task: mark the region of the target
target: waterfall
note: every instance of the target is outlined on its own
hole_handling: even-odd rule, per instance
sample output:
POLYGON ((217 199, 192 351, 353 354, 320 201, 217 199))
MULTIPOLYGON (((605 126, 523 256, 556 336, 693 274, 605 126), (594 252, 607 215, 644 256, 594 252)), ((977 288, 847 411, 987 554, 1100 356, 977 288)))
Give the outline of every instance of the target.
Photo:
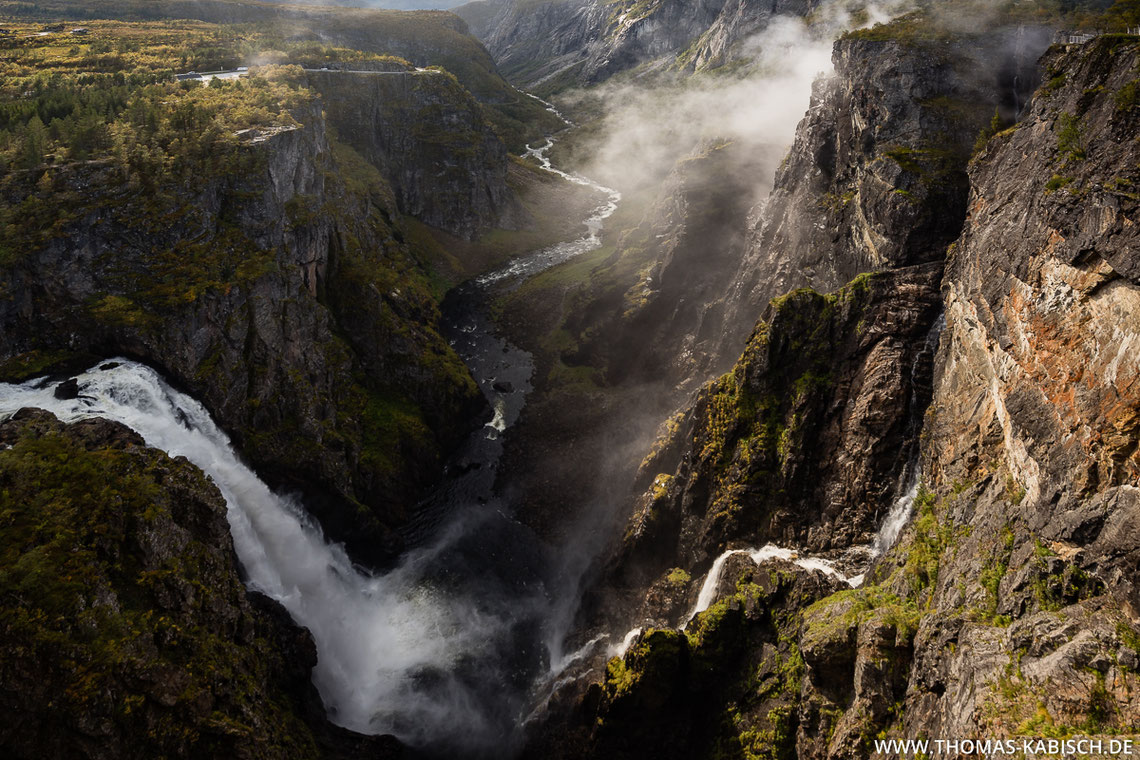
POLYGON ((910 381, 911 391, 906 439, 912 442, 913 450, 900 476, 897 498, 880 524, 879 530, 871 546, 872 557, 877 557, 889 550, 911 517, 913 504, 920 487, 922 474, 918 448, 918 443, 923 423, 925 405, 919 403, 919 374, 925 371, 926 362, 932 362, 939 345, 940 337, 945 325, 945 314, 943 310, 935 320, 927 334, 923 346, 916 355, 912 364, 910 381))
POLYGON ((0 420, 27 406, 47 409, 65 422, 98 416, 120 422, 141 435, 148 445, 187 459, 205 472, 224 495, 235 548, 250 587, 275 599, 314 636, 319 658, 312 677, 334 722, 362 733, 392 733, 414 745, 450 743, 470 749, 500 741, 515 708, 484 697, 487 690, 503 691, 503 650, 511 648, 512 629, 530 608, 538 609, 540 589, 499 589, 491 572, 467 585, 453 588, 441 578, 440 568, 464 571, 451 565, 460 536, 502 531, 502 525, 478 525, 494 517, 489 509, 450 527, 432 545, 409 554, 396 569, 374 576, 353 565, 341 546, 329 542, 295 499, 273 492, 239 458, 228 440, 199 402, 171 388, 153 369, 130 361, 116 360, 77 376, 81 395, 72 401, 55 398, 56 382, 33 381, 20 385, 0 384, 0 420), (472 588, 489 588, 481 597, 472 588))
POLYGON ((694 616, 706 610, 714 602, 725 562, 731 555, 746 554, 756 565, 772 559, 779 559, 792 562, 803 569, 821 571, 854 586, 858 585, 853 578, 848 578, 836 569, 831 561, 816 557, 801 557, 797 551, 777 546, 773 544, 768 544, 758 549, 727 550, 715 559, 700 589, 696 603, 687 615, 681 628, 684 629, 694 616))
POLYGON ((919 490, 921 478, 921 467, 915 466, 912 472, 911 479, 906 491, 900 496, 896 500, 881 524, 879 531, 872 545, 872 556, 876 558, 892 547, 896 539, 909 520, 911 515, 913 504, 919 490))

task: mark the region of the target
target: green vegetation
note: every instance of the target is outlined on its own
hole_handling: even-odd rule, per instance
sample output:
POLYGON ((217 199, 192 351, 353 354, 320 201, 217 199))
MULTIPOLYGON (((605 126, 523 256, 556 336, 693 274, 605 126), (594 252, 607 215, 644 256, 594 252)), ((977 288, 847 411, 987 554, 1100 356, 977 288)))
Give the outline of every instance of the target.
POLYGON ((1124 113, 1128 113, 1140 107, 1140 80, 1135 80, 1126 84, 1118 91, 1114 97, 1114 103, 1117 112, 1124 113))
POLYGON ((23 670, 8 670, 3 686, 26 706, 21 719, 50 731, 77 731, 83 720, 98 720, 111 735, 129 735, 134 751, 151 756, 227 756, 255 749, 262 756, 316 757, 317 749, 284 682, 290 667, 254 623, 228 552, 201 531, 225 531, 224 502, 201 472, 151 449, 85 445, 76 433, 27 427, 13 446, 0 452, 0 654, 7 662, 23 661, 23 670))
POLYGON ((666 576, 667 582, 674 586, 683 588, 691 582, 691 577, 689 573, 682 568, 673 568, 666 576))
POLYGON ((1055 174, 1046 182, 1045 189, 1045 193, 1048 194, 1067 187, 1074 181, 1074 177, 1055 174))
MULTIPOLYGON (((346 58, 325 52, 293 61, 330 62, 362 59, 363 54, 398 57, 422 66, 439 65, 451 73, 482 103, 485 114, 512 151, 521 152, 525 144, 562 125, 540 102, 519 93, 500 76, 490 55, 453 14, 437 11, 405 12, 373 9, 283 6, 238 0, 49 0, 33 4, 14 0, 0 0, 0 15, 42 21, 59 19, 71 22, 88 19, 84 24, 94 29, 101 19, 159 22, 177 30, 187 25, 186 18, 219 25, 234 32, 240 57, 225 59, 239 65, 282 60, 279 53, 308 55, 315 43, 296 32, 299 26, 332 48, 357 51, 346 58)), ((223 67, 213 63, 219 59, 211 58, 180 70, 206 70, 223 67)))
POLYGON ((1064 28, 1109 31, 1121 31, 1138 25, 1136 6, 1137 0, 1118 0, 1110 9, 1106 0, 1026 0, 996 3, 985 0, 945 0, 941 2, 927 4, 923 7, 885 23, 878 23, 871 27, 848 32, 844 38, 872 42, 895 42, 908 45, 927 45, 943 40, 981 33, 994 27, 1021 24, 1050 24, 1064 28), (987 23, 969 28, 952 22, 946 23, 951 19, 985 19, 987 23))
MULTIPOLYGON (((248 146, 253 139, 298 127, 297 117, 312 100, 296 67, 264 67, 243 80, 202 84, 173 80, 171 62, 204 67, 234 64, 234 33, 195 23, 177 31, 164 25, 132 25, 98 22, 80 44, 67 45, 55 35, 24 37, 29 27, 17 30, 21 36, 0 40, 8 43, 0 63, 5 76, 0 87, 0 191, 9 202, 0 205, 0 239, 5 240, 5 264, 63 234, 67 224, 90 211, 100 190, 118 188, 145 194, 144 209, 125 201, 123 191, 105 211, 109 220, 118 217, 143 235, 164 230, 185 213, 183 184, 193 185, 205 178, 241 177, 252 172, 263 158, 248 146)), ((192 297, 211 284, 253 278, 271 263, 235 239, 218 250, 195 250, 193 241, 183 241, 181 250, 171 250, 168 268, 184 271, 186 258, 196 256, 197 273, 178 282, 159 282, 150 302, 161 304, 192 297)))
POLYGON ((1014 545, 1014 532, 1008 523, 1001 530, 998 545, 986 561, 979 576, 979 580, 986 594, 986 601, 984 609, 975 612, 982 619, 998 625, 1008 625, 1009 617, 997 615, 997 610, 1000 602, 999 591, 1001 582, 1007 572, 1014 545))
POLYGON ((888 146, 884 148, 883 155, 897 163, 902 169, 914 175, 923 186, 929 189, 938 189, 948 185, 965 183, 966 179, 963 169, 967 157, 955 146, 929 146, 914 148, 903 146, 888 146))
POLYGON ((991 138, 1004 130, 1006 126, 1005 122, 996 108, 989 125, 979 133, 974 145, 973 154, 976 155, 984 150, 986 145, 991 138))
POLYGON ((1080 118, 1067 113, 1060 113, 1056 127, 1057 137, 1057 149, 1066 164, 1070 162, 1078 162, 1085 159, 1086 153, 1080 126, 1080 118))
POLYGON ((835 640, 844 639, 865 620, 876 617, 895 627, 903 639, 910 640, 917 631, 922 613, 912 599, 899 597, 881 585, 870 585, 855 589, 843 590, 819 600, 803 611, 804 626, 800 646, 808 647, 835 640))
POLYGON ((921 483, 913 505, 916 515, 913 525, 913 539, 908 548, 904 572, 913 592, 917 595, 934 587, 938 580, 943 552, 956 544, 959 533, 948 521, 944 522, 939 519, 937 509, 939 502, 935 494, 921 483))

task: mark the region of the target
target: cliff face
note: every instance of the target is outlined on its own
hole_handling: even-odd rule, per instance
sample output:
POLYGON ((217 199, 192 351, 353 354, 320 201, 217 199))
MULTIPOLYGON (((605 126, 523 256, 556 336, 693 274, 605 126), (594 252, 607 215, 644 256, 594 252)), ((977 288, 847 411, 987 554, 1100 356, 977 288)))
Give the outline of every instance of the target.
MULTIPOLYGON (((734 371, 702 390, 694 406, 671 423, 640 474, 641 495, 604 595, 637 624, 673 627, 697 599, 700 575, 719 549, 775 542, 817 552, 866 542, 896 490, 898 465, 917 444, 922 474, 907 528, 852 589, 814 570, 734 554, 724 565, 713 604, 681 632, 652 628, 636 637, 628 654, 607 664, 602 683, 559 693, 549 728, 536 731, 534 757, 553 752, 550 736, 572 736, 578 757, 760 756, 814 758, 867 757, 871 738, 1004 738, 1134 735, 1140 730, 1137 569, 1138 449, 1136 219, 1137 38, 1109 35, 1070 49, 1052 48, 1041 63, 1046 81, 1017 125, 990 138, 959 182, 962 163, 924 190, 924 204, 904 214, 881 189, 887 170, 901 190, 922 179, 922 161, 866 164, 857 150, 815 153, 807 181, 826 191, 834 175, 860 178, 845 205, 815 211, 829 237, 805 248, 786 217, 766 216, 762 228, 790 252, 814 250, 819 270, 787 277, 843 278, 848 268, 879 268, 828 297, 801 290, 772 302, 734 371), (930 408, 910 430, 900 426, 907 384, 899 365, 910 361, 932 380, 909 399, 930 408), (933 363, 914 349, 929 337, 939 337, 933 363), (928 332, 942 300, 946 329, 928 332), (939 220, 935 211, 948 208, 969 216, 939 220), (791 610, 774 588, 795 589, 791 610)), ((905 41, 846 41, 836 47, 840 61, 863 45, 864 62, 897 70, 905 41)), ((792 162, 828 123, 845 125, 821 100, 802 124, 792 162)), ((770 209, 792 196, 786 171, 770 209)), ((877 100, 864 92, 856 109, 874 109, 877 100)), ((832 84, 835 93, 873 76, 832 84)))
POLYGON ((678 164, 642 223, 620 237, 614 257, 593 272, 564 326, 576 343, 564 360, 601 369, 611 384, 662 379, 681 390, 690 390, 731 367, 769 300, 801 287, 832 292, 863 272, 941 263, 965 216, 968 185, 965 169, 978 135, 997 117, 1011 122, 1037 81, 1033 63, 1044 48, 1045 31, 1025 28, 952 38, 915 37, 898 39, 868 31, 849 34, 834 47, 835 75, 817 83, 811 107, 799 127, 793 147, 777 171, 774 190, 761 209, 751 208, 755 176, 772 168, 741 145, 705 146, 678 164))
MULTIPOLYGON (((941 264, 965 217, 968 193, 967 162, 979 134, 1003 108, 1013 117, 1015 104, 1028 99, 1042 33, 1021 31, 941 38, 916 36, 896 40, 876 32, 854 32, 835 45, 836 75, 817 84, 813 102, 754 227, 747 230, 749 172, 739 146, 721 146, 681 162, 645 223, 622 237, 612 261, 595 270, 564 326, 576 343, 563 360, 604 369, 612 385, 661 379, 684 391, 737 364, 731 374, 700 394, 689 422, 666 433, 660 449, 679 451, 674 459, 646 463, 640 487, 659 475, 671 478, 672 515, 667 532, 737 510, 751 515, 749 527, 691 527, 665 541, 683 545, 681 567, 703 566, 731 539, 796 541, 819 549, 865 542, 889 507, 900 475, 915 451, 912 428, 930 396, 930 348, 925 344, 937 318, 941 264), (724 439, 713 400, 739 387, 749 400, 727 415, 747 417, 766 403, 771 449, 782 434, 823 443, 806 449, 785 439, 786 456, 754 459, 737 452, 736 433, 724 439), (763 310, 770 300, 802 287, 830 293, 870 270, 896 274, 874 282, 875 306, 834 317, 808 298, 763 310), (738 363, 738 352, 763 313, 765 325, 738 363), (771 347, 765 342, 768 329, 777 331, 771 347)), ((636 553, 663 563, 674 555, 654 539, 636 553)), ((749 421, 739 432, 743 453, 756 439, 749 421)), ((640 511, 657 498, 642 494, 640 511)))
POLYGON ((467 240, 493 226, 512 227, 521 210, 507 186, 507 150, 484 119, 478 103, 450 76, 439 71, 411 71, 379 72, 316 71, 308 74, 310 85, 321 94, 326 116, 340 138, 355 148, 390 181, 400 211, 467 240))
POLYGON ((738 345, 769 300, 801 286, 830 292, 865 271, 942 261, 947 246, 958 236, 965 215, 968 184, 965 169, 979 133, 997 116, 1001 124, 1011 124, 1036 85, 1035 61, 1046 46, 1050 32, 1039 28, 1019 28, 951 39, 883 35, 873 30, 852 33, 837 43, 833 57, 837 75, 816 85, 810 109, 798 128, 794 145, 777 173, 776 183, 725 304, 724 347, 738 345))
MULTIPOLYGON (((672 423, 641 467, 639 484, 643 489, 617 564, 651 582, 671 567, 705 567, 726 546, 772 541, 819 551, 869 543, 895 494, 906 451, 913 447, 914 415, 929 388, 932 352, 926 337, 938 311, 939 266, 926 265, 860 278, 835 294, 823 296, 809 290, 797 291, 773 303, 767 319, 758 325, 735 369, 700 391, 691 407, 672 423)), ((620 585, 638 585, 627 575, 620 585)))
POLYGON ((326 723, 309 674, 317 656, 308 632, 293 625, 284 610, 268 598, 246 591, 239 579, 222 496, 209 480, 191 464, 145 447, 138 436, 116 423, 96 419, 65 426, 45 411, 24 410, 0 426, 0 507, 5 515, 0 566, 0 698, 6 717, 0 732, 0 750, 12 758, 117 758, 172 757, 317 758, 334 746, 379 757, 399 756, 391 739, 353 736, 326 723))
POLYGON ((1140 416, 1136 310, 1140 293, 1137 253, 1138 196, 1136 87, 1140 44, 1136 38, 1107 36, 1070 50, 1053 49, 1043 62, 1047 82, 1017 129, 998 135, 971 169, 970 218, 950 257, 944 287, 947 327, 939 353, 937 380, 923 447, 930 486, 939 499, 939 519, 955 530, 967 531, 955 555, 944 554, 929 598, 939 614, 919 631, 908 699, 916 708, 900 727, 911 732, 920 719, 949 733, 974 724, 1014 731, 1041 709, 1057 724, 1138 730, 1140 715, 1133 684, 1140 596, 1136 580, 1140 416), (936 665, 933 654, 949 639, 959 640, 958 652, 936 665), (1007 630, 978 623, 989 615, 1012 624, 1007 630), (1018 666, 1003 690, 1001 670, 1018 658, 1018 666))
POLYGON ((300 127, 277 127, 246 134, 242 170, 209 178, 190 188, 125 182, 114 166, 82 165, 56 172, 50 186, 33 191, 53 197, 84 191, 83 213, 40 246, 5 263, 0 310, 0 347, 6 378, 26 376, 66 357, 125 354, 154 364, 200 399, 271 483, 303 490, 326 529, 367 559, 378 560, 399 547, 390 530, 404 520, 418 490, 433 478, 442 455, 462 438, 485 403, 465 367, 437 331, 440 315, 423 272, 402 240, 394 200, 382 175, 348 147, 329 141, 318 100, 296 114, 300 127))
POLYGON ((473 32, 483 40, 506 76, 526 88, 555 89, 571 85, 597 83, 621 72, 675 67, 690 70, 711 69, 731 63, 738 43, 765 27, 777 15, 807 15, 819 4, 811 0, 779 0, 770 3, 753 0, 703 0, 694 3, 671 0, 607 3, 596 0, 555 0, 551 3, 510 0, 482 0, 458 7, 452 11, 468 21, 473 32))

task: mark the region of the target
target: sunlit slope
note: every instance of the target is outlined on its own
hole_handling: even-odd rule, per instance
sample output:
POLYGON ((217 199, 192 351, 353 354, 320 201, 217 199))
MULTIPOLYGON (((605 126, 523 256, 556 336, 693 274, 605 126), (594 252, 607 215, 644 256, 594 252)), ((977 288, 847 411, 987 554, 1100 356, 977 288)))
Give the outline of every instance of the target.
POLYGON ((484 105, 488 116, 512 151, 521 152, 524 142, 559 124, 540 104, 519 93, 499 75, 494 60, 480 42, 468 33, 466 22, 445 11, 403 11, 292 5, 225 0, 155 0, 96 0, 82 3, 69 0, 49 0, 45 2, 0 2, 0 15, 27 20, 53 20, 80 21, 102 18, 130 20, 193 19, 221 24, 265 24, 287 41, 310 40, 405 58, 418 66, 441 66, 451 72, 484 105))

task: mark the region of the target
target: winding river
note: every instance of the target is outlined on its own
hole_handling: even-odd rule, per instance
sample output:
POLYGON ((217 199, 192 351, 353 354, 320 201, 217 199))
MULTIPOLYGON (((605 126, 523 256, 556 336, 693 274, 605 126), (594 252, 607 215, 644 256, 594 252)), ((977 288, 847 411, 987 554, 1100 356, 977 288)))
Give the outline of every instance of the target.
POLYGON ((54 396, 59 379, 40 379, 17 385, 0 384, 0 419, 26 406, 47 409, 66 422, 98 416, 123 423, 172 456, 184 456, 212 477, 227 501, 230 530, 249 586, 278 600, 297 622, 312 631, 320 658, 312 676, 333 722, 362 733, 391 733, 412 745, 442 756, 501 756, 530 707, 532 686, 562 660, 559 632, 551 629, 552 611, 558 601, 557 554, 513 518, 511 506, 495 496, 494 482, 505 433, 517 419, 531 389, 532 357, 498 335, 487 311, 490 295, 556 264, 599 247, 602 222, 615 211, 621 196, 582 177, 554 170, 545 155, 554 141, 527 153, 569 181, 594 187, 605 198, 585 221, 583 237, 525 255, 458 288, 445 302, 446 333, 495 409, 493 419, 473 434, 450 465, 450 477, 419 506, 418 517, 405 531, 411 548, 392 571, 373 575, 354 565, 341 546, 328 541, 297 499, 271 491, 243 461, 201 403, 169 386, 151 367, 120 359, 103 362, 78 376, 79 398, 67 400, 54 396))

